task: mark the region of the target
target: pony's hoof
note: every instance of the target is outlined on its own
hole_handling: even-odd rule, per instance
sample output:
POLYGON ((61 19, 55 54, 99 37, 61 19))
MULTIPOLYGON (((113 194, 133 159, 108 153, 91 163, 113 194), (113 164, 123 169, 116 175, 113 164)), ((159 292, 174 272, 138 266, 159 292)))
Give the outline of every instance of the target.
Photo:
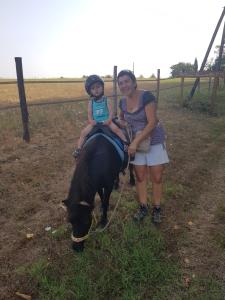
POLYGON ((72 249, 76 252, 83 252, 84 248, 84 242, 73 242, 72 245, 72 249))
POLYGON ((99 224, 100 227, 103 228, 105 227, 108 221, 107 219, 104 219, 100 221, 99 224))
POLYGON ((119 188, 119 183, 118 182, 114 182, 113 190, 114 188, 114 190, 118 190, 119 188))
POLYGON ((135 179, 134 178, 130 178, 130 181, 129 182, 131 186, 135 186, 135 179))

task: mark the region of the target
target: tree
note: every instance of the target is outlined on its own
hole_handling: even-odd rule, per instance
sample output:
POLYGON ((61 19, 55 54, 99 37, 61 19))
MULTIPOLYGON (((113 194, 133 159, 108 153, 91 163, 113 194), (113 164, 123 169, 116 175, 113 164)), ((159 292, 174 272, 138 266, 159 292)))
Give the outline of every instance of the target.
POLYGON ((191 73, 195 72, 194 65, 193 65, 190 63, 179 62, 179 63, 170 67, 171 71, 172 69, 171 73, 172 77, 180 76, 180 74, 185 73, 191 73))
POLYGON ((193 68, 194 66, 194 70, 197 74, 198 70, 198 63, 197 58, 195 58, 193 68))
MULTIPOLYGON (((218 45, 217 44, 216 49, 214 52, 217 56, 213 64, 212 65, 212 69, 214 72, 217 68, 219 61, 219 56, 220 46, 218 45)), ((223 48, 223 51, 221 61, 220 71, 225 71, 225 48, 223 48)))
POLYGON ((148 78, 155 79, 156 77, 154 73, 153 72, 152 75, 148 78))

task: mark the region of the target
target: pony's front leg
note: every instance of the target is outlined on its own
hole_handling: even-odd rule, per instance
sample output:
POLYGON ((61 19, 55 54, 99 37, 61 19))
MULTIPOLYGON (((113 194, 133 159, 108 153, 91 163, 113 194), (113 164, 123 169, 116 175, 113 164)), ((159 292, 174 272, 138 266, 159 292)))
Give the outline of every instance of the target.
POLYGON ((72 249, 77 252, 83 252, 84 248, 84 241, 80 241, 82 242, 72 242, 72 249))

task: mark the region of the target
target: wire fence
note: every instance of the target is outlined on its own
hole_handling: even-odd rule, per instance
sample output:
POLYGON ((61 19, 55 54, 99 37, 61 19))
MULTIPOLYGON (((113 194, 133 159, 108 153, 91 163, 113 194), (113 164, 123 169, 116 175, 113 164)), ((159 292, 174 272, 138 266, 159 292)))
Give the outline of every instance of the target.
MULTIPOLYGON (((14 93, 17 85, 20 102, 18 104, 14 104, 0 106, 0 111, 16 109, 21 108, 22 120, 24 131, 23 139, 29 142, 29 128, 28 124, 29 120, 28 115, 28 107, 45 106, 78 103, 88 101, 89 97, 85 96, 83 86, 86 78, 83 78, 78 80, 74 79, 69 79, 60 78, 56 80, 49 79, 47 80, 23 80, 22 62, 22 58, 16 58, 17 80, 0 80, 0 89, 5 86, 14 85, 14 93), (40 100, 35 97, 29 97, 33 90, 36 95, 41 95, 40 100), (77 93, 77 97, 75 97, 69 92, 70 88, 73 89, 73 93, 77 93), (43 99, 42 92, 47 93, 46 98, 43 99), (27 92, 29 101, 25 101, 27 92), (65 95, 62 96, 58 95, 59 91, 65 95), (26 94, 25 92, 25 85, 26 87, 26 94)), ((157 78, 145 79, 146 78, 137 79, 138 86, 141 88, 151 90, 156 96, 157 103, 159 100, 159 95, 164 91, 177 89, 180 97, 180 103, 183 104, 188 101, 184 97, 184 88, 186 90, 194 84, 199 90, 208 88, 208 93, 210 93, 211 87, 213 85, 214 96, 215 94, 215 81, 220 83, 220 77, 223 78, 223 82, 225 85, 225 73, 219 74, 196 74, 192 75, 188 74, 183 74, 176 78, 160 78, 160 71, 158 68, 157 73, 157 78), (214 80, 211 79, 215 76, 214 80)), ((114 103, 114 115, 117 115, 117 105, 118 107, 117 99, 122 96, 122 95, 117 92, 117 67, 114 65, 114 74, 113 78, 104 78, 106 90, 105 91, 106 96, 113 99, 114 103)))

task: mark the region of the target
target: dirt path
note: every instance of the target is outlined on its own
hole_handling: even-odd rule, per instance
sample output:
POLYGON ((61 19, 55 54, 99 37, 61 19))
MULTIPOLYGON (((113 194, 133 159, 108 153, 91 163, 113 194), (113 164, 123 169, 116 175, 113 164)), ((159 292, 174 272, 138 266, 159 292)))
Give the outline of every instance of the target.
POLYGON ((188 232, 186 235, 186 242, 182 241, 179 249, 180 255, 183 259, 183 264, 185 272, 190 278, 200 274, 205 276, 209 274, 213 277, 223 280, 225 287, 225 252, 216 242, 216 238, 218 237, 218 233, 225 231, 225 219, 220 221, 217 217, 217 212, 220 206, 224 203, 225 187, 225 143, 221 143, 220 148, 221 154, 221 158, 211 169, 209 175, 211 179, 208 187, 205 191, 201 192, 196 202, 196 206, 188 224, 188 232))
POLYGON ((172 127, 173 137, 169 137, 170 147, 170 153, 172 157, 171 164, 168 173, 168 178, 179 186, 181 183, 182 189, 175 192, 172 199, 165 204, 166 214, 166 224, 163 229, 167 237, 169 246, 172 252, 176 249, 174 256, 178 254, 182 263, 184 276, 187 286, 191 285, 192 280, 199 278, 214 278, 223 283, 225 289, 225 254, 223 242, 218 242, 219 238, 224 238, 225 226, 225 206, 224 202, 225 188, 225 138, 223 126, 224 122, 215 119, 177 111, 176 116, 176 121, 173 121, 172 127), (178 129, 177 128, 182 124, 182 128, 178 129))

